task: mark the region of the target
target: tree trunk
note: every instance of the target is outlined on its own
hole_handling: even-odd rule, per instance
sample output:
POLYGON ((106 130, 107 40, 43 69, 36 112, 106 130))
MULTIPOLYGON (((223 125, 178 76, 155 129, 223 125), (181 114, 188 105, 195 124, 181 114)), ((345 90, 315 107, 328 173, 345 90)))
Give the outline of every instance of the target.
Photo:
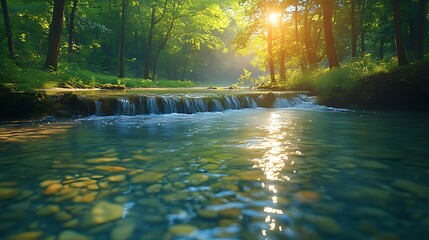
POLYGON ((73 53, 73 48, 75 43, 74 39, 75 25, 75 16, 77 8, 78 2, 78 0, 74 0, 73 2, 72 9, 70 16, 69 22, 67 27, 68 33, 68 49, 69 59, 73 53))
POLYGON ((286 81, 286 77, 285 58, 285 41, 286 29, 284 25, 282 24, 280 24, 281 31, 280 42, 279 61, 279 67, 280 83, 285 83, 286 81))
POLYGON ((47 57, 45 63, 45 67, 56 71, 58 67, 59 54, 61 37, 63 24, 64 10, 65 4, 65 0, 54 0, 54 6, 53 13, 48 38, 48 46, 47 57))
POLYGON ((125 32, 126 8, 126 0, 122 0, 122 18, 120 34, 120 40, 119 59, 119 78, 124 78, 124 61, 125 55, 124 57, 125 51, 125 32))
POLYGON ((299 38, 298 25, 298 10, 299 0, 297 1, 296 2, 294 15, 295 31, 295 38, 297 43, 299 42, 299 38))
POLYGON ((267 38, 268 46, 268 57, 270 76, 271 82, 272 84, 276 84, 274 64, 273 51, 273 47, 272 30, 272 26, 269 22, 268 25, 268 34, 267 38))
POLYGON ((356 14, 355 1, 357 0, 351 0, 351 19, 352 43, 351 41, 352 49, 352 57, 356 57, 357 53, 357 38, 356 21, 356 14))
POLYGON ((333 5, 333 1, 331 0, 320 0, 323 12, 323 19, 324 27, 325 41, 329 66, 331 69, 335 67, 339 67, 340 66, 336 50, 334 38, 333 34, 332 17, 333 5))
POLYGON ((145 59, 144 76, 145 79, 149 79, 150 77, 150 65, 152 49, 153 34, 154 30, 155 22, 155 6, 153 6, 152 9, 151 19, 151 23, 149 33, 147 47, 145 59))
POLYGON ((9 54, 8 55, 9 59, 14 60, 15 58, 12 30, 10 22, 7 4, 6 0, 1 0, 2 9, 5 27, 7 40, 8 42, 8 50, 9 54))
POLYGON ((424 47, 426 31, 426 13, 428 0, 419 0, 419 6, 417 20, 416 38, 415 47, 415 53, 416 57, 418 60, 422 60, 424 56, 424 47))
POLYGON ((384 47, 386 39, 386 33, 384 30, 383 32, 380 39, 379 50, 379 57, 380 59, 384 59, 384 47))
POLYGON ((399 65, 405 65, 409 64, 406 56, 404 43, 402 38, 401 19, 400 1, 398 0, 391 0, 392 6, 393 6, 394 20, 395 38, 397 55, 398 57, 398 61, 399 65))
POLYGON ((366 29, 364 25, 364 21, 365 7, 367 3, 366 4, 365 0, 359 0, 359 10, 360 28, 360 40, 361 54, 362 58, 365 54, 366 50, 365 39, 365 35, 366 29))
POLYGON ((308 67, 313 70, 316 66, 316 54, 313 41, 312 38, 311 30, 312 28, 311 23, 308 18, 309 9, 311 1, 307 1, 306 4, 304 11, 304 17, 303 15, 304 20, 303 27, 304 31, 304 35, 303 37, 306 54, 308 63, 308 67))

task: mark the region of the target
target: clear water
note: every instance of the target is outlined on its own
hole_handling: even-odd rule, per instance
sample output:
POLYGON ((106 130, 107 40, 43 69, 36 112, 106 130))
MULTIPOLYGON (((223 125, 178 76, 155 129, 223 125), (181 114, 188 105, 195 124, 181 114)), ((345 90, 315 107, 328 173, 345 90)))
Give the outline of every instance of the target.
POLYGON ((428 114, 417 113, 409 114, 366 113, 319 108, 307 109, 263 109, 259 108, 212 113, 97 117, 67 121, 3 124, 0 128, 0 239, 27 239, 155 239, 424 239, 429 227, 429 145, 428 114))

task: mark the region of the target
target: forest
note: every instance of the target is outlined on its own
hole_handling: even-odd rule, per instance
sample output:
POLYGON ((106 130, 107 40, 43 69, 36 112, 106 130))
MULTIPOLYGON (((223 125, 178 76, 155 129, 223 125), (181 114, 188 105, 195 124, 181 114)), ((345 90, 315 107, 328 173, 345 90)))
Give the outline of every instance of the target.
MULTIPOLYGON (((353 91, 362 96, 362 91, 369 96, 356 97, 361 100, 375 94, 361 89, 365 85, 383 85, 387 74, 393 72, 394 81, 413 81, 411 92, 420 91, 427 95, 427 81, 419 81, 427 64, 429 43, 427 39, 428 25, 427 0, 373 0, 280 0, 276 1, 258 0, 198 0, 157 0, 153 1, 121 0, 94 1, 90 0, 58 0, 52 1, 30 0, 2 1, 2 13, 4 24, 0 30, 2 37, 0 41, 1 52, 0 77, 3 87, 19 90, 26 90, 57 87, 81 88, 100 87, 181 87, 222 85, 263 87, 285 90, 307 90, 328 98, 337 97, 353 91)), ((399 91, 403 87, 397 86, 392 92, 399 91)))

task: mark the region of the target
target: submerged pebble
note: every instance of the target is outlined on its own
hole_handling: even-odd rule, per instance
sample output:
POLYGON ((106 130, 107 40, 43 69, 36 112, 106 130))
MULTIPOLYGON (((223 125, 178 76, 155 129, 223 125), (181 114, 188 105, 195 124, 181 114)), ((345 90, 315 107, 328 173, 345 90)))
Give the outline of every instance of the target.
POLYGON ((58 240, 90 240, 91 238, 75 231, 70 230, 66 230, 62 232, 61 232, 59 236, 58 240))
POLYGON ((0 200, 7 200, 12 198, 18 195, 19 193, 19 191, 15 189, 9 188, 0 188, 0 200))
POLYGON ((184 224, 180 225, 175 225, 171 227, 170 226, 169 233, 175 236, 177 236, 182 237, 187 236, 198 230, 199 229, 195 226, 187 224, 184 224))

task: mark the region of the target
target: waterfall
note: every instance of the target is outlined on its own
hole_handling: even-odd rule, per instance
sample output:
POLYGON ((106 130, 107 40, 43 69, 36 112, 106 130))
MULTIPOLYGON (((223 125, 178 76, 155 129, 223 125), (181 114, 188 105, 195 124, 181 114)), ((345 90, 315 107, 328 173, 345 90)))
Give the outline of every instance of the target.
POLYGON ((285 94, 279 93, 275 94, 269 93, 262 93, 260 94, 255 93, 251 94, 231 95, 194 96, 190 95, 180 96, 170 95, 154 96, 140 95, 127 98, 122 97, 118 99, 110 98, 106 98, 94 101, 95 107, 95 116, 110 115, 125 115, 162 114, 180 113, 185 114, 192 114, 202 112, 218 112, 228 110, 235 110, 249 108, 267 107, 270 108, 287 108, 299 106, 309 107, 310 106, 315 106, 315 99, 302 94, 298 95, 285 94))

